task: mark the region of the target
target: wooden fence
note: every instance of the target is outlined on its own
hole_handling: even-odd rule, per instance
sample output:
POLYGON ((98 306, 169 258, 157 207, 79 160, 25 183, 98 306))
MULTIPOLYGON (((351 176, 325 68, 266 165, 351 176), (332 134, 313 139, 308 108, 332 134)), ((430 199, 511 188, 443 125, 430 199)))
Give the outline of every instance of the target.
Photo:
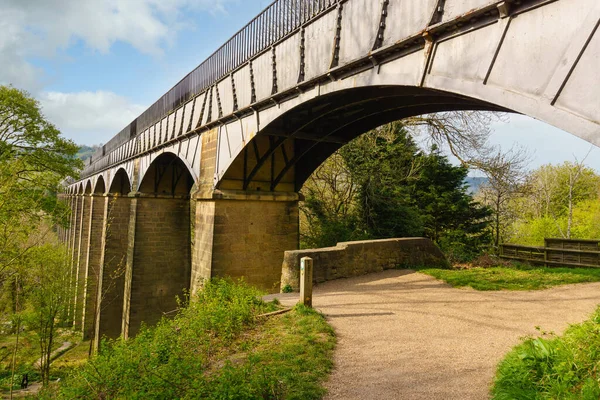
POLYGON ((544 247, 526 246, 511 244, 502 244, 499 249, 501 258, 523 261, 548 266, 585 267, 600 267, 600 240, 590 240, 547 238, 544 247))

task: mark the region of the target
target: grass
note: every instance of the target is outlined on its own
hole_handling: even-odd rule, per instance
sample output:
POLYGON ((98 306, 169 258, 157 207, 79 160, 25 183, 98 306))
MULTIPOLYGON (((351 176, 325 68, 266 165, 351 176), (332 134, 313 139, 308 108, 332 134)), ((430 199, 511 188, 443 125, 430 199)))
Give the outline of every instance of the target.
MULTIPOLYGON (((40 357, 40 350, 38 340, 35 332, 22 332, 19 338, 19 345, 17 352, 15 374, 15 382, 13 382, 13 388, 18 390, 23 375, 27 374, 30 382, 36 381, 39 377, 39 370, 33 365, 40 357)), ((16 341, 16 335, 13 334, 0 336, 0 393, 10 391, 12 355, 16 341)), ((53 344, 53 350, 57 349, 66 341, 74 342, 75 338, 72 331, 68 330, 59 330, 59 333, 53 344)), ((54 380, 54 371, 51 371, 54 380)))
POLYGON ((419 268, 418 271, 444 281, 455 287, 470 287, 476 290, 484 291, 499 290, 537 290, 559 285, 600 281, 600 269, 586 268, 559 268, 533 267, 521 264, 508 267, 501 267, 457 269, 441 269, 419 268))
POLYGON ((208 283, 198 296, 190 301, 190 305, 173 319, 164 319, 155 328, 145 328, 132 340, 107 342, 102 348, 102 353, 74 370, 64 381, 42 393, 41 398, 70 398, 86 399, 111 398, 144 399, 148 398, 219 399, 320 399, 325 392, 322 383, 332 367, 332 355, 335 339, 333 332, 322 316, 313 310, 299 306, 287 313, 266 318, 259 315, 278 309, 279 304, 260 301, 260 292, 244 284, 237 284, 224 280, 215 280, 208 283))
POLYGON ((555 336, 534 338, 529 338, 509 352, 498 367, 492 392, 493 398, 497 400, 520 399, 526 400, 543 399, 569 399, 596 400, 600 398, 600 307, 589 320, 581 324, 573 325, 560 337, 555 336))

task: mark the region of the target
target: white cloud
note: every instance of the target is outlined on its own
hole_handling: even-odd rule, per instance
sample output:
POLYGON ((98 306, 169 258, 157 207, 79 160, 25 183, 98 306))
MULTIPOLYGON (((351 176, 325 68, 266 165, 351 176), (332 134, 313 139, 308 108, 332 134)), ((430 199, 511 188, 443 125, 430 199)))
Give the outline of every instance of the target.
POLYGON ((105 143, 139 115, 147 107, 131 103, 127 98, 111 92, 102 91, 90 92, 65 93, 57 92, 43 92, 39 97, 45 116, 61 130, 65 136, 72 139, 79 144, 92 144, 105 143))
POLYGON ((142 53, 153 55, 161 55, 165 47, 173 41, 177 31, 192 23, 185 16, 190 11, 200 11, 217 12, 223 10, 224 4, 233 0, 43 0, 39 1, 27 0, 2 0, 0 4, 0 61, 0 84, 12 84, 19 87, 34 91, 40 87, 41 70, 34 67, 28 60, 35 57, 53 57, 58 50, 64 50, 81 40, 90 50, 107 53, 116 41, 128 43, 142 53))

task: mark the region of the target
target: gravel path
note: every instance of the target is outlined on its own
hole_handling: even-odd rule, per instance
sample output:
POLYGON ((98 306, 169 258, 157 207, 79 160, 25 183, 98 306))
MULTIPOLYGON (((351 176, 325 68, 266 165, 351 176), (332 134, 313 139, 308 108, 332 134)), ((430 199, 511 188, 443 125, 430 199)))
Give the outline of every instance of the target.
MULTIPOLYGON (((315 287, 313 301, 315 308, 323 312, 337 333, 338 343, 334 358, 335 368, 326 386, 330 392, 326 399, 462 399, 486 399, 497 363, 525 335, 536 334, 535 326, 560 334, 569 324, 584 321, 600 302, 600 283, 569 285, 541 291, 522 291, 480 292, 469 289, 457 289, 426 275, 409 271, 390 270, 380 273, 328 282, 315 287)), ((279 297, 283 304, 294 303, 296 295, 279 297)))

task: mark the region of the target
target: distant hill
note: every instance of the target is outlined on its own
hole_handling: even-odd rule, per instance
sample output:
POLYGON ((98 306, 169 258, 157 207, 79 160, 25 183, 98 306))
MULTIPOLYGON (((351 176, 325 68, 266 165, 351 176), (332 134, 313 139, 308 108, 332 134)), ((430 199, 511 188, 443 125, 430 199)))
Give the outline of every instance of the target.
POLYGON ((472 195, 476 194, 481 186, 482 185, 488 182, 488 178, 486 177, 468 177, 464 180, 468 187, 467 192, 468 194, 472 195))
POLYGON ((76 155, 76 157, 84 161, 90 158, 101 146, 102 145, 95 145, 89 146, 85 145, 81 145, 79 151, 76 155))

